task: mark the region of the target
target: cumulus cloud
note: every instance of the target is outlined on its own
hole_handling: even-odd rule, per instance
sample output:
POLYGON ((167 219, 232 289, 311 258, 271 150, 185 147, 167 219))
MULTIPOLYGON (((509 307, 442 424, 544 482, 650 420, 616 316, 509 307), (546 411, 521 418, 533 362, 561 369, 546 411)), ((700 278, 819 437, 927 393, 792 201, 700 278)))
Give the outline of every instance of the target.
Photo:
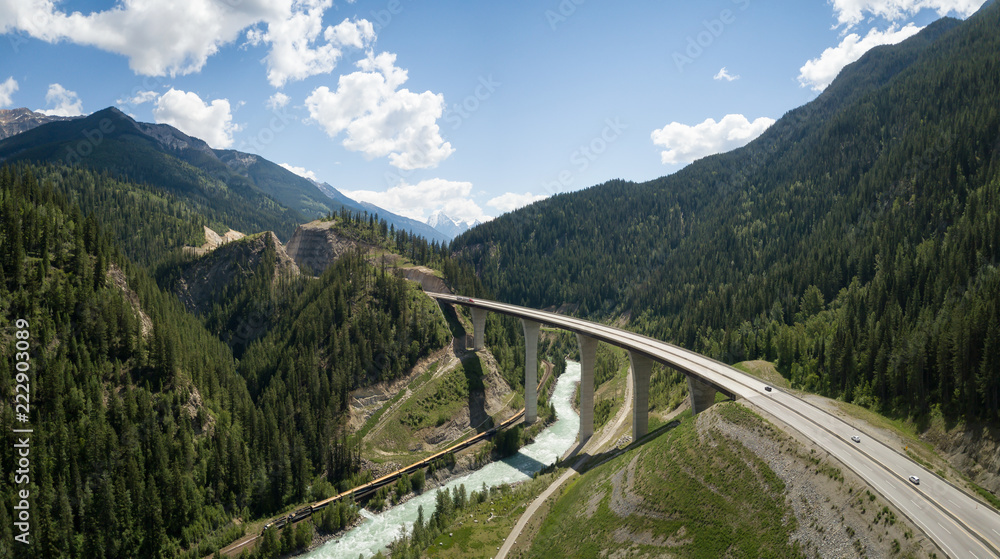
POLYGON ((219 2, 214 0, 189 0, 181 5, 171 0, 126 0, 109 9, 87 14, 76 12, 69 14, 59 9, 55 0, 0 0, 0 28, 0 32, 21 31, 35 38, 53 43, 64 41, 91 46, 128 57, 130 66, 135 72, 148 75, 184 74, 200 71, 209 57, 217 52, 219 47, 236 39, 240 31, 258 21, 281 18, 283 11, 290 10, 292 0, 273 2, 266 0, 251 0, 234 3, 219 2))
POLYGON ((715 80, 725 80, 731 82, 740 79, 739 75, 734 76, 729 74, 726 67, 724 67, 712 78, 715 80))
POLYGON ((47 106, 55 106, 51 109, 37 110, 41 113, 52 116, 79 116, 84 114, 82 106, 82 101, 79 97, 76 92, 65 89, 61 84, 55 83, 50 85, 45 97, 47 106))
POLYGON ((845 66, 859 59, 869 50, 877 46, 889 44, 896 44, 918 33, 922 28, 911 23, 900 29, 895 25, 885 31, 871 29, 864 38, 855 33, 847 34, 837 47, 828 48, 817 58, 809 60, 801 67, 798 79, 802 87, 809 87, 816 91, 822 91, 831 83, 845 66))
POLYGON ((132 97, 121 98, 116 100, 116 104, 128 106, 132 106, 139 105, 156 100, 159 96, 158 92, 147 90, 141 90, 136 92, 132 97))
POLYGON ((131 69, 140 75, 173 76, 199 72, 221 47, 238 39, 245 29, 249 44, 267 44, 270 48, 265 58, 270 83, 280 86, 289 81, 332 70, 340 56, 342 47, 363 47, 375 39, 373 25, 365 20, 354 22, 346 20, 340 24, 323 29, 322 16, 332 6, 332 0, 243 0, 232 2, 213 0, 187 0, 181 3, 170 0, 125 0, 108 9, 89 13, 63 11, 56 0, 0 0, 0 34, 15 31, 52 43, 64 41, 91 46, 127 57, 131 69))
POLYGON ((388 156, 391 165, 404 170, 434 167, 455 152, 451 145, 442 139, 437 121, 442 116, 444 105, 443 95, 430 92, 416 93, 399 87, 408 80, 407 71, 395 66, 396 54, 382 53, 376 56, 370 53, 367 58, 358 62, 359 71, 340 76, 336 92, 325 86, 314 89, 305 102, 312 120, 321 125, 330 137, 336 138, 341 132, 347 132, 342 145, 349 150, 361 152, 370 158, 388 156))
POLYGON ((660 129, 655 130, 650 134, 654 144, 666 148, 661 154, 662 163, 669 164, 688 163, 706 156, 731 150, 743 146, 759 136, 774 123, 774 119, 761 117, 751 122, 741 114, 728 114, 718 122, 710 118, 699 124, 692 126, 673 122, 660 129))
POLYGON ((19 87, 18 83, 11 75, 7 80, 0 84, 0 107, 4 107, 13 104, 13 93, 17 91, 19 87))
POLYGON ((534 195, 530 192, 521 194, 509 192, 490 199, 486 204, 491 207, 495 208, 501 213, 509 212, 547 198, 547 195, 534 195))
POLYGON ((287 163, 281 163, 278 165, 297 175, 308 179, 316 182, 320 182, 319 181, 315 173, 302 167, 293 166, 287 163))
POLYGON ((380 192, 363 190, 341 192, 354 200, 371 203, 394 213, 420 221, 425 222, 435 210, 439 210, 454 219, 469 222, 477 220, 482 222, 492 219, 469 197, 472 190, 472 183, 435 178, 421 181, 416 184, 401 183, 385 191, 380 192))
POLYGON ((327 27, 324 33, 324 38, 331 43, 338 46, 347 46, 360 49, 366 47, 374 40, 376 35, 372 24, 365 19, 354 21, 346 19, 336 26, 327 27))
POLYGON ((227 99, 216 99, 207 104, 196 93, 183 91, 172 88, 159 98, 153 111, 154 120, 158 123, 169 124, 189 135, 203 140, 216 149, 229 148, 233 143, 233 134, 240 128, 233 123, 230 104, 227 99))
POLYGON ((322 21, 324 12, 332 5, 332 0, 307 0, 300 10, 294 11, 285 18, 268 23, 266 33, 259 34, 255 33, 247 34, 251 42, 263 41, 271 44, 271 49, 265 59, 268 67, 268 80, 274 87, 281 87, 291 80, 300 80, 313 75, 332 72, 344 52, 340 48, 346 46, 362 48, 368 45, 376 38, 372 24, 366 20, 352 21, 346 19, 336 26, 330 26, 323 30, 322 21), (326 42, 320 43, 318 39, 321 32, 326 42))
POLYGON ((864 20, 867 14, 871 16, 883 18, 890 21, 899 21, 907 18, 924 9, 934 9, 941 17, 951 13, 964 18, 970 16, 984 4, 986 0, 831 0, 839 26, 853 27, 864 20))
POLYGON ((290 101, 289 96, 281 92, 277 92, 270 96, 266 102, 266 107, 272 110, 281 108, 287 105, 290 101))

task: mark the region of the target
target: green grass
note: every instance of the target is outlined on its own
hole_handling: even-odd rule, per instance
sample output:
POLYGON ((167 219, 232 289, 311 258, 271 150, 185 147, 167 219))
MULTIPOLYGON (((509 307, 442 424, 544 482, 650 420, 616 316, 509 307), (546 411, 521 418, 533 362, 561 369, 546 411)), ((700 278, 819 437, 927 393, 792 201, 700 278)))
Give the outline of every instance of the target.
MULTIPOLYGON (((554 504, 527 556, 547 559, 555 557, 666 556, 697 557, 802 557, 796 544, 789 544, 789 537, 796 528, 796 520, 785 500, 785 484, 758 458, 739 443, 725 438, 719 431, 709 428, 701 438, 696 428, 697 418, 685 418, 679 426, 577 478, 554 504)), ((722 419, 760 430, 774 427, 737 403, 724 403, 717 406, 722 419)))
POLYGON ((487 501, 468 508, 454 521, 448 525, 422 556, 444 559, 490 558, 495 556, 497 548, 501 546, 530 502, 549 486, 562 471, 539 476, 505 490, 495 490, 490 492, 490 497, 487 501))
MULTIPOLYGON (((379 421, 384 413, 401 399, 405 394, 405 390, 400 390, 397 394, 374 413, 368 419, 362 427, 357 433, 358 438, 363 439, 379 421)), ((411 391, 416 389, 431 379, 439 366, 439 362, 434 362, 429 366, 427 371, 415 379, 408 387, 411 391)))
POLYGON ((776 387, 787 388, 791 387, 789 380, 782 376, 774 364, 766 361, 756 360, 758 361, 746 361, 734 364, 733 367, 756 378, 760 379, 776 387))

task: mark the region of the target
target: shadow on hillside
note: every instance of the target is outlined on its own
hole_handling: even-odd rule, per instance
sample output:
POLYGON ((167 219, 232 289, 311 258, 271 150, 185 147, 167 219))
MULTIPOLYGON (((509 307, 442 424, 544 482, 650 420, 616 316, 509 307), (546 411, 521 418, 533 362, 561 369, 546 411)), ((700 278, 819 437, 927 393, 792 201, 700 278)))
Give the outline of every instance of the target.
POLYGON ((485 386, 483 380, 483 373, 482 363, 477 354, 473 353, 462 358, 462 364, 465 374, 468 392, 468 401, 470 424, 479 434, 493 427, 493 422, 486 410, 486 401, 485 386))
POLYGON ((577 470, 582 473, 616 456, 634 449, 666 433, 679 425, 680 421, 675 419, 651 431, 637 441, 634 441, 622 449, 616 448, 592 455, 588 453, 581 453, 580 450, 590 441, 584 441, 580 443, 562 460, 557 465, 561 467, 572 467, 584 459, 582 466, 577 470))
POLYGON ((467 332, 458 317, 456 308, 453 304, 440 301, 437 302, 447 322, 452 335, 456 342, 456 352, 460 344, 463 351, 466 349, 466 345, 467 332))

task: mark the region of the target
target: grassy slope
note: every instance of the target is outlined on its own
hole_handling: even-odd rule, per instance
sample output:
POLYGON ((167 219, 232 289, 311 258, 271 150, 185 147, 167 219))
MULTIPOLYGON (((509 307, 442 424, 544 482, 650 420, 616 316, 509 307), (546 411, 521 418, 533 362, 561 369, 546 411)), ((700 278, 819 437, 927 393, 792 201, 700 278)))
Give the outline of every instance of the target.
MULTIPOLYGON (((397 453, 409 462, 432 452, 414 452, 410 450, 414 440, 419 440, 427 431, 443 425, 459 414, 469 403, 470 391, 483 391, 483 369, 478 356, 470 356, 464 363, 435 377, 435 367, 416 379, 409 387, 411 394, 404 402, 384 417, 382 428, 365 442, 368 446, 389 453, 397 453)), ((398 399, 394 398, 386 404, 391 405, 398 399)), ((378 460, 378 456, 372 454, 371 459, 378 460)))
MULTIPOLYGON (((494 556, 530 502, 550 485, 563 471, 557 471, 538 476, 534 479, 511 487, 507 486, 490 491, 489 500, 466 509, 455 521, 451 523, 426 551, 426 556, 444 559, 490 558, 494 556)), ((470 492, 480 488, 469 488, 470 492)))
MULTIPOLYGON (((699 436, 694 419, 688 417, 676 428, 588 472, 576 480, 554 506, 527 556, 532 557, 596 557, 620 553, 627 556, 671 554, 696 557, 795 557, 799 552, 788 540, 797 525, 784 498, 785 484, 758 458, 744 447, 727 440, 716 430, 710 428, 704 437, 699 436)), ((721 404, 722 409, 738 404, 721 404)))

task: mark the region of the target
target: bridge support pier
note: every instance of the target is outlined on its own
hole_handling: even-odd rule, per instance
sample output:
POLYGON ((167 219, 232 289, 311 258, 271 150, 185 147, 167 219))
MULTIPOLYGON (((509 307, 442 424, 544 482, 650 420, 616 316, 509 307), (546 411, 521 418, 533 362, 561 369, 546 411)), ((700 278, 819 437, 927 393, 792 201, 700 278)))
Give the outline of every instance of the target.
POLYGON ((693 375, 686 375, 689 392, 690 404, 693 414, 697 414, 713 405, 715 401, 716 389, 710 385, 697 380, 693 375))
POLYGON ((474 340, 473 347, 474 351, 478 351, 484 349, 484 335, 487 312, 484 308, 472 307, 470 309, 472 317, 474 334, 474 340))
POLYGON ((629 352, 633 383, 633 400, 632 405, 633 417, 632 421, 633 429, 632 437, 634 442, 646 434, 648 430, 649 389, 651 370, 653 362, 648 356, 630 350, 629 352))
POLYGON ((594 434, 594 370, 596 361, 597 339, 578 334, 577 336, 580 352, 581 378, 580 385, 580 433, 579 437, 581 442, 588 440, 594 434))
POLYGON ((521 318, 525 339, 525 378, 524 382, 525 394, 524 398, 525 404, 525 424, 533 424, 537 417, 537 351, 540 323, 521 318))

